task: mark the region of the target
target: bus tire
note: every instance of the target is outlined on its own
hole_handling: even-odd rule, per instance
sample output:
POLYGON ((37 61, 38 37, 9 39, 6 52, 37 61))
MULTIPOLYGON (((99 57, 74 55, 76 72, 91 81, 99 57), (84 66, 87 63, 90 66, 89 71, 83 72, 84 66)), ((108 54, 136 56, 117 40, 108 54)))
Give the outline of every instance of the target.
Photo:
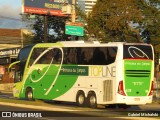
POLYGON ((76 96, 76 102, 79 107, 81 107, 85 106, 86 101, 85 103, 86 100, 85 95, 83 91, 78 91, 77 95, 76 96))
POLYGON ((87 97, 87 102, 89 107, 92 108, 97 108, 97 101, 96 94, 94 92, 90 92, 87 97))
POLYGON ((33 101, 34 100, 33 97, 33 92, 31 88, 27 88, 26 91, 26 92, 25 96, 26 100, 33 101))

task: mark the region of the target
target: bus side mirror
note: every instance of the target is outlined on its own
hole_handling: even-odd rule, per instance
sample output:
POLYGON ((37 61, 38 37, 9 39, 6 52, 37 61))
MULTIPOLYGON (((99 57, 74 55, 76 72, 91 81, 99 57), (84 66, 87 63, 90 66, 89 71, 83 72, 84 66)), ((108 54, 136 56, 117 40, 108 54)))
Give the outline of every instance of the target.
POLYGON ((16 62, 10 64, 8 68, 8 72, 12 72, 13 68, 14 70, 16 66, 19 62, 20 64, 20 61, 16 61, 16 62))
POLYGON ((9 67, 8 70, 9 74, 12 70, 11 67, 9 67))

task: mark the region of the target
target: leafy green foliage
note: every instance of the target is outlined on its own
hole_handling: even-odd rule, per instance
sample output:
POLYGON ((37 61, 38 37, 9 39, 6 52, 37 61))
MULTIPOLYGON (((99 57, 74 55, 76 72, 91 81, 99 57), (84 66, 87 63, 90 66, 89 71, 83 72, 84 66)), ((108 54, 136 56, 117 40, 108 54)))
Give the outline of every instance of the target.
POLYGON ((160 3, 160 1, 158 0, 107 0, 97 0, 97 2, 87 20, 88 27, 87 29, 89 34, 93 35, 97 38, 101 40, 108 41, 117 41, 138 42, 143 42, 140 35, 140 30, 141 32, 142 28, 148 31, 150 35, 151 39, 151 43, 155 45, 159 44, 158 41, 160 33, 159 29, 160 27, 160 16, 160 12, 158 8, 160 3), (136 22, 137 26, 133 28, 133 26, 136 22))
POLYGON ((51 32, 53 33, 50 33, 48 41, 49 42, 63 41, 68 40, 68 35, 65 34, 65 25, 66 21, 70 18, 66 17, 62 17, 52 16, 48 16, 48 29, 53 31, 51 32))
MULTIPOLYGON (((67 19, 68 21, 68 17, 62 17, 52 16, 48 16, 47 19, 47 34, 48 32, 47 37, 48 38, 47 42, 54 42, 59 41, 66 40, 68 39, 68 35, 65 35, 65 23, 67 19)), ((35 35, 34 40, 35 43, 44 42, 44 16, 39 16, 37 15, 35 19, 35 23, 33 25, 33 30, 35 31, 35 35)))
POLYGON ((43 24, 44 20, 43 22, 43 17, 41 16, 36 16, 35 19, 35 23, 33 25, 33 29, 35 32, 35 34, 33 42, 34 43, 42 42, 42 41, 44 38, 44 29, 43 24))
POLYGON ((32 43, 34 36, 33 34, 24 34, 23 32, 23 38, 24 42, 23 40, 24 44, 23 42, 24 46, 31 44, 32 44, 32 43))
MULTIPOLYGON (((140 11, 135 4, 136 4, 136 0, 98 0, 96 5, 93 8, 93 10, 89 17, 87 22, 88 24, 88 32, 94 34, 97 38, 97 36, 102 39, 104 40, 119 41, 128 41, 128 39, 126 39, 126 37, 131 36, 135 37, 136 36, 132 33, 134 32, 131 28, 129 23, 132 21, 133 22, 138 22, 142 21, 142 16, 140 11), (92 28, 97 28, 97 31, 92 31, 92 28), (98 31, 100 32, 97 32, 98 31)), ((130 38, 129 41, 131 41, 130 38)))

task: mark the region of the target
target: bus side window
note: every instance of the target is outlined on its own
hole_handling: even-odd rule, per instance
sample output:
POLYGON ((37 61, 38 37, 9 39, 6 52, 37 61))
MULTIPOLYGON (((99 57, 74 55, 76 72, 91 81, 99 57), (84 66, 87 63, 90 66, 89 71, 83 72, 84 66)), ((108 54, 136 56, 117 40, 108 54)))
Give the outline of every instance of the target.
POLYGON ((31 55, 28 66, 29 67, 33 65, 33 63, 36 64, 41 64, 42 60, 43 58, 44 60, 43 56, 44 58, 44 54, 38 61, 37 58, 47 49, 45 48, 34 48, 34 49, 31 55))
POLYGON ((22 74, 23 70, 21 64, 22 66, 22 63, 18 63, 14 65, 13 65, 10 72, 11 72, 12 78, 13 78, 15 83, 20 82, 22 80, 23 74, 22 76, 23 72, 22 74))
POLYGON ((63 64, 67 64, 67 58, 68 52, 68 48, 63 48, 64 55, 63 58, 63 64))
POLYGON ((50 64, 53 60, 52 61, 53 57, 53 51, 51 50, 49 51, 47 51, 37 62, 37 64, 50 64))
POLYGON ((93 65, 106 65, 114 63, 116 58, 117 51, 117 47, 96 47, 95 49, 94 47, 93 54, 93 65))
POLYGON ((77 64, 82 64, 83 59, 83 55, 81 54, 82 48, 81 47, 77 47, 77 64))
POLYGON ((111 64, 115 62, 116 57, 117 53, 117 49, 119 48, 116 47, 108 47, 108 51, 107 49, 108 53, 108 57, 107 55, 108 59, 106 60, 108 60, 108 64, 111 64))
POLYGON ((52 54, 53 58, 53 64, 60 64, 62 60, 62 53, 60 49, 58 48, 54 48, 53 50, 52 48, 52 52, 53 56, 52 54))
POLYGON ((81 49, 81 64, 85 64, 84 65, 86 64, 87 65, 92 65, 93 63, 93 48, 85 47, 81 49))
POLYGON ((106 48, 97 48, 99 47, 95 48, 93 55, 93 64, 96 65, 104 65, 106 64, 105 60, 106 62, 105 53, 101 50, 106 48))
POLYGON ((29 62, 29 66, 33 66, 32 65, 37 58, 40 54, 40 50, 41 51, 39 48, 34 48, 34 49, 31 55, 29 62))
POLYGON ((58 48, 54 48, 48 51, 40 57, 40 59, 35 63, 40 64, 60 64, 62 59, 62 54, 60 49, 58 48))
POLYGON ((64 56, 65 54, 64 58, 65 58, 64 62, 67 64, 77 64, 77 49, 75 48, 64 48, 66 49, 65 52, 64 56))

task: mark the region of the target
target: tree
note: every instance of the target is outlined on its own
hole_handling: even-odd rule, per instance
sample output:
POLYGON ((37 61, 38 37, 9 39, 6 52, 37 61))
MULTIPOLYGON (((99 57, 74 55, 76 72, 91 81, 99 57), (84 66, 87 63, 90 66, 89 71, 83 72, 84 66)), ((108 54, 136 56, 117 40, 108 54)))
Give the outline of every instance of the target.
POLYGON ((146 38, 149 40, 151 39, 151 43, 153 43, 153 37, 151 36, 156 36, 160 35, 159 31, 160 25, 158 24, 160 19, 159 11, 158 6, 160 2, 157 0, 98 0, 96 4, 93 8, 93 10, 89 17, 87 21, 88 25, 88 31, 90 34, 94 34, 97 38, 101 38, 102 40, 115 41, 139 42, 145 42, 143 41, 144 39, 142 38, 146 38), (140 33, 142 29, 142 28, 142 26, 145 31, 141 37, 140 33), (148 37, 144 37, 144 33, 148 37), (133 27, 134 24, 136 24, 136 27, 133 27))
POLYGON ((32 33, 28 34, 23 33, 23 45, 25 46, 33 43, 33 39, 34 35, 32 33))
POLYGON ((140 1, 142 2, 139 2, 138 6, 142 11, 143 17, 143 21, 142 26, 143 24, 143 29, 144 29, 149 32, 150 36, 150 43, 154 46, 155 54, 155 66, 160 63, 157 61, 159 60, 160 50, 160 30, 159 32, 160 26, 160 13, 159 9, 160 1, 158 0, 149 0, 146 2, 145 2, 142 0, 140 1))
MULTIPOLYGON (((65 24, 67 20, 69 20, 70 17, 68 16, 62 16, 64 17, 56 16, 47 16, 47 40, 48 38, 47 42, 55 42, 64 40, 68 40, 70 36, 65 34, 65 24)), ((28 14, 23 14, 22 16, 22 20, 29 23, 29 25, 27 25, 27 28, 32 29, 30 30, 34 31, 34 36, 32 40, 33 43, 37 43, 46 42, 45 40, 44 42, 44 16, 42 15, 33 15, 36 16, 31 18, 32 15, 28 14)))
MULTIPOLYGON (((68 17, 62 17, 52 16, 48 16, 47 19, 47 23, 48 27, 47 25, 48 35, 47 33, 48 42, 54 42, 59 41, 66 40, 68 39, 68 35, 65 35, 65 23, 67 19, 68 21, 68 17)), ((34 21, 36 22, 33 25, 33 30, 35 31, 35 35, 34 40, 35 43, 44 42, 44 16, 41 16, 37 15, 34 21)))
POLYGON ((44 34, 43 23, 44 23, 43 18, 42 16, 35 16, 35 20, 34 18, 35 23, 31 26, 33 26, 33 31, 34 29, 35 33, 33 40, 33 43, 39 43, 40 42, 41 43, 42 42, 44 38, 44 34))
POLYGON ((88 23, 88 32, 95 35, 95 36, 100 38, 104 40, 108 38, 108 39, 122 41, 126 41, 127 39, 125 38, 129 35, 130 36, 136 36, 132 33, 135 32, 135 31, 131 29, 130 22, 139 22, 142 20, 142 16, 140 11, 135 4, 136 4, 136 0, 98 0, 96 4, 93 8, 93 10, 89 17, 87 21, 88 23), (91 29, 96 27, 97 31, 94 29, 95 30, 91 29), (100 32, 97 32, 98 31, 100 32))
POLYGON ((69 17, 66 16, 66 17, 49 16, 48 17, 48 29, 53 31, 50 33, 48 42, 51 42, 64 41, 68 40, 69 36, 70 35, 66 35, 65 32, 65 24, 68 19, 69 21, 69 17))

